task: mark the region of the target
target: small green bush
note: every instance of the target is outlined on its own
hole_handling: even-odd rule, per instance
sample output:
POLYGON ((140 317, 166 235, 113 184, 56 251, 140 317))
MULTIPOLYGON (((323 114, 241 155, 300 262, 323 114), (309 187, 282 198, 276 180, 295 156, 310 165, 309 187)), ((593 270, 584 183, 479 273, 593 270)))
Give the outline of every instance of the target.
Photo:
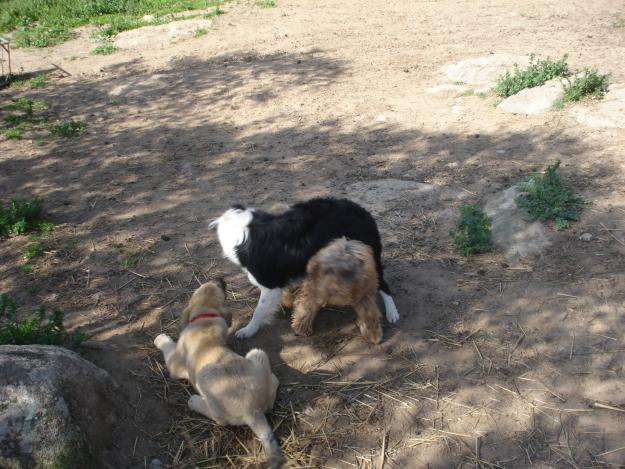
POLYGON ((65 137, 74 137, 79 135, 83 133, 86 126, 85 122, 74 120, 65 120, 54 124, 50 124, 49 127, 50 132, 55 135, 65 137))
POLYGON ((35 238, 31 238, 32 242, 27 245, 24 250, 23 255, 24 260, 28 262, 34 258, 41 256, 44 252, 46 248, 46 244, 37 237, 35 238))
POLYGON ((10 128, 6 130, 5 130, 4 134, 7 139, 21 139, 22 135, 22 131, 20 128, 14 127, 15 128, 10 128))
POLYGON ((43 207, 43 202, 38 196, 30 199, 22 200, 11 199, 8 207, 0 206, 0 236, 17 235, 25 233, 27 231, 40 229, 43 225, 47 231, 51 230, 51 224, 44 222, 41 218, 43 207))
POLYGON ((256 2, 256 5, 261 8, 271 8, 276 6, 276 4, 274 0, 262 0, 256 2))
POLYGON ((85 340, 85 335, 81 332, 68 333, 63 323, 63 314, 60 310, 55 308, 49 315, 42 304, 38 307, 34 315, 30 317, 18 317, 16 303, 6 294, 1 294, 0 299, 0 346, 9 344, 16 345, 41 344, 62 346, 70 348, 76 348, 85 340))
POLYGON ((564 101, 579 101, 587 96, 602 97, 607 90, 609 81, 609 75, 600 74, 596 69, 588 69, 584 71, 584 75, 575 79, 572 84, 565 85, 564 101))
POLYGON ((109 55, 113 53, 118 50, 118 48, 112 44, 108 43, 104 44, 102 44, 94 48, 91 52, 92 54, 97 55, 109 55))
POLYGON ((501 97, 508 97, 517 93, 523 89, 539 86, 543 84, 547 81, 557 77, 565 77, 569 75, 567 60, 566 54, 559 61, 554 61, 549 58, 541 60, 532 55, 530 59, 530 65, 525 69, 519 69, 516 64, 513 72, 508 71, 498 79, 494 92, 501 97))
POLYGON ((456 229, 452 234, 454 245, 458 253, 464 256, 487 252, 491 250, 491 220, 485 215, 480 207, 476 205, 463 205, 459 207, 459 218, 456 229))
POLYGON ((553 220, 558 231, 566 229, 572 221, 578 220, 585 205, 592 203, 583 197, 576 194, 564 186, 557 172, 561 162, 559 160, 553 165, 547 167, 544 175, 536 174, 530 175, 527 181, 519 185, 520 193, 515 200, 517 206, 526 216, 530 220, 553 220))

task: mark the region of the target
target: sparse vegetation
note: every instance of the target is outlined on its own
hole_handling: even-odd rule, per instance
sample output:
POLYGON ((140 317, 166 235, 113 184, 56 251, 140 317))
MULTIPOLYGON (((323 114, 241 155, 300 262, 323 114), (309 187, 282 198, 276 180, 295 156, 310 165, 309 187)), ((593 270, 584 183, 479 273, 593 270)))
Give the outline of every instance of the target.
POLYGON ((487 252, 491 250, 491 220, 485 215, 480 207, 476 205, 463 205, 459 207, 459 218, 456 229, 452 234, 454 245, 458 253, 464 256, 487 252))
POLYGON ((63 346, 70 348, 76 348, 84 341, 85 337, 83 333, 79 332, 70 333, 66 331, 63 321, 63 314, 60 310, 55 308, 51 313, 47 312, 45 306, 40 305, 30 317, 18 315, 16 302, 6 294, 1 294, 0 299, 0 345, 12 344, 16 345, 39 344, 63 346))
POLYGON ((262 0, 256 2, 256 5, 261 8, 271 8, 276 6, 276 4, 274 0, 262 0))
POLYGON ((52 134, 57 136, 68 137, 74 137, 79 135, 83 133, 87 125, 84 122, 76 120, 65 120, 57 123, 51 124, 49 125, 49 129, 52 134))
POLYGON ((523 89, 539 86, 543 84, 547 81, 557 77, 565 77, 569 75, 569 71, 567 61, 567 57, 565 54, 558 62, 548 58, 541 60, 532 55, 530 59, 530 65, 524 69, 520 69, 516 65, 513 72, 508 71, 498 79, 495 89, 496 94, 503 97, 508 97, 517 93, 523 89))
POLYGON ((29 78, 18 75, 11 75, 11 86, 17 88, 29 88, 33 89, 38 88, 44 88, 50 86, 51 82, 46 74, 39 74, 33 77, 29 78))
POLYGON ((38 196, 30 199, 22 200, 11 199, 7 207, 0 206, 0 236, 19 235, 32 230, 43 230, 48 234, 52 229, 53 225, 40 219, 43 209, 43 202, 38 196))
POLYGON ((208 31, 206 28, 197 28, 194 32, 194 37, 198 38, 199 37, 206 35, 208 31))
POLYGON ((91 52, 92 54, 97 55, 109 55, 113 53, 118 50, 118 48, 112 44, 108 43, 104 43, 94 48, 91 52))
POLYGON ((57 44, 73 37, 73 28, 89 24, 102 27, 101 35, 112 36, 122 31, 139 27, 149 24, 158 24, 185 18, 171 14, 194 9, 205 9, 212 6, 219 7, 221 0, 107 0, 3 0, 0 15, 0 32, 14 32, 14 47, 44 47, 57 44), (148 14, 155 16, 156 20, 151 22, 142 20, 141 17, 148 14))
POLYGON ((529 220, 553 220, 557 230, 567 229, 571 221, 578 220, 585 205, 590 205, 590 201, 574 193, 563 184, 557 172, 560 165, 560 160, 553 165, 547 167, 544 175, 536 174, 530 175, 527 181, 518 185, 521 192, 516 199, 516 203, 519 209, 524 212, 529 220))
POLYGON ((30 238, 32 242, 27 245, 24 250, 23 255, 24 260, 28 262, 34 258, 41 256, 44 252, 46 248, 45 243, 37 236, 35 236, 30 238))
POLYGON ((602 97, 607 90, 608 86, 609 75, 600 74, 596 69, 587 69, 582 76, 575 78, 572 84, 566 85, 565 86, 564 102, 573 101, 579 101, 584 98, 589 96, 598 97, 602 97))
POLYGON ((4 134, 7 139, 21 139, 22 135, 22 131, 20 128, 14 127, 16 128, 10 128, 6 130, 5 130, 4 134))
POLYGON ((125 269, 132 268, 136 266, 138 262, 138 258, 136 254, 130 254, 122 259, 120 262, 120 266, 125 269))

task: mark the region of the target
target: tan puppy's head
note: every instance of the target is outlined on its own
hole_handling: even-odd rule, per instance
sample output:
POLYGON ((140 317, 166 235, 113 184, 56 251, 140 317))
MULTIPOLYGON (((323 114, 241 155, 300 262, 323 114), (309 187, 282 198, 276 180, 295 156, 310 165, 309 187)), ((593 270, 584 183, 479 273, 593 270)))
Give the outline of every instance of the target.
POLYGON ((182 330, 186 327, 195 315, 208 311, 216 314, 224 319, 229 327, 231 325, 232 313, 228 311, 224 310, 225 294, 225 282, 221 278, 216 282, 207 282, 200 286, 193 294, 187 306, 183 311, 180 318, 180 325, 182 330))

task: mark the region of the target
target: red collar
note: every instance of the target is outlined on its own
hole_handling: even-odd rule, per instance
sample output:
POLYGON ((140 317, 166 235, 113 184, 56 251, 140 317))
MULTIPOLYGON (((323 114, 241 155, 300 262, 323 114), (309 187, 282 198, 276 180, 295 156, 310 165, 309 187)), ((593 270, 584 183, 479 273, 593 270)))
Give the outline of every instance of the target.
POLYGON ((202 319, 211 318, 215 318, 219 317, 218 315, 212 312, 204 312, 202 313, 197 315, 193 317, 189 323, 191 323, 197 320, 202 319))

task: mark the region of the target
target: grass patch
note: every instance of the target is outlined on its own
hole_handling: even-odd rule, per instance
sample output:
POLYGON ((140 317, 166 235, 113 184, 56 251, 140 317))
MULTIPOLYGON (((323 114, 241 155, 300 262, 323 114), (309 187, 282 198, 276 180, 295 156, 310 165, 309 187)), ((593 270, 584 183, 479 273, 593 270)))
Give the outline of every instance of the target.
POLYGON ((567 60, 566 54, 559 61, 554 61, 549 58, 541 60, 532 55, 530 58, 530 65, 524 69, 519 69, 516 64, 513 72, 507 71, 504 75, 500 76, 494 89, 496 94, 503 97, 508 97, 515 94, 524 89, 539 86, 543 84, 547 81, 557 77, 565 77, 569 75, 567 60))
POLYGON ((33 269, 32 270, 32 266, 28 264, 24 264, 21 268, 22 272, 26 274, 31 274, 33 269))
POLYGON ((14 32, 13 43, 16 47, 44 47, 57 44, 73 37, 73 28, 85 25, 101 26, 102 35, 110 37, 122 31, 139 27, 149 24, 159 24, 185 18, 170 16, 181 11, 218 7, 223 0, 0 0, 0 32, 14 32), (156 21, 148 22, 140 18, 148 14, 155 16, 156 21))
POLYGON ((197 28, 194 32, 194 37, 197 38, 206 35, 208 32, 209 31, 205 28, 197 28))
POLYGON ((43 202, 38 196, 30 199, 22 200, 11 199, 7 207, 0 206, 0 236, 19 235, 29 231, 37 230, 42 231, 47 234, 52 230, 54 225, 41 219, 41 215, 43 210, 43 202))
POLYGON ((51 124, 50 123, 49 128, 50 132, 54 135, 64 137, 74 137, 78 136, 84 132, 86 125, 84 122, 75 120, 66 120, 51 124))
POLYGON ((557 172, 560 165, 559 159, 554 165, 548 166, 544 174, 531 174, 526 182, 520 184, 519 187, 521 192, 515 200, 517 206, 526 216, 530 220, 553 220, 558 231, 565 229, 569 226, 571 221, 578 221, 583 208, 591 202, 583 197, 574 193, 563 184, 557 172))
POLYGON ((107 43, 106 44, 102 44, 92 49, 91 53, 95 55, 109 55, 113 53, 118 50, 118 47, 114 46, 113 44, 107 43))
POLYGON ((32 47, 46 47, 58 44, 74 37, 74 33, 66 26, 60 22, 45 23, 40 25, 26 26, 19 27, 15 32, 13 36, 13 44, 15 48, 32 47))
POLYGON ((1 294, 0 299, 0 345, 6 345, 11 344, 16 345, 39 344, 63 346, 69 348, 76 348, 85 340, 85 336, 81 331, 70 333, 66 331, 63 321, 63 314, 60 310, 55 308, 49 314, 46 310, 45 306, 41 305, 37 308, 34 314, 28 315, 18 314, 16 303, 6 294, 1 294))
POLYGON ((21 139, 22 135, 22 131, 20 128, 14 127, 16 128, 10 128, 6 130, 5 130, 4 134, 7 139, 21 139))
POLYGON ((485 215, 480 207, 476 205, 463 205, 459 207, 459 218, 456 229, 452 233, 454 245, 458 253, 464 256, 487 252, 492 249, 491 240, 491 220, 485 215))
POLYGON ((46 74, 38 74, 31 78, 27 78, 22 75, 12 75, 10 78, 11 86, 17 88, 28 88, 33 89, 44 88, 50 86, 51 82, 46 74))
POLYGON ((120 265, 122 268, 127 269, 132 268, 136 266, 138 262, 138 256, 135 254, 131 254, 124 258, 120 261, 120 265))
POLYGON ((39 237, 32 237, 31 240, 32 242, 27 245, 24 250, 23 255, 24 260, 27 262, 37 257, 42 256, 46 248, 46 244, 42 241, 41 241, 39 237))
POLYGON ((602 97, 607 90, 609 82, 609 75, 600 74, 596 69, 588 69, 584 71, 584 75, 575 79, 572 84, 565 85, 565 92, 563 100, 564 102, 579 101, 586 97, 590 96, 599 98, 602 97))
POLYGON ((276 4, 274 0, 262 0, 256 2, 256 5, 261 8, 271 8, 276 7, 276 4))

